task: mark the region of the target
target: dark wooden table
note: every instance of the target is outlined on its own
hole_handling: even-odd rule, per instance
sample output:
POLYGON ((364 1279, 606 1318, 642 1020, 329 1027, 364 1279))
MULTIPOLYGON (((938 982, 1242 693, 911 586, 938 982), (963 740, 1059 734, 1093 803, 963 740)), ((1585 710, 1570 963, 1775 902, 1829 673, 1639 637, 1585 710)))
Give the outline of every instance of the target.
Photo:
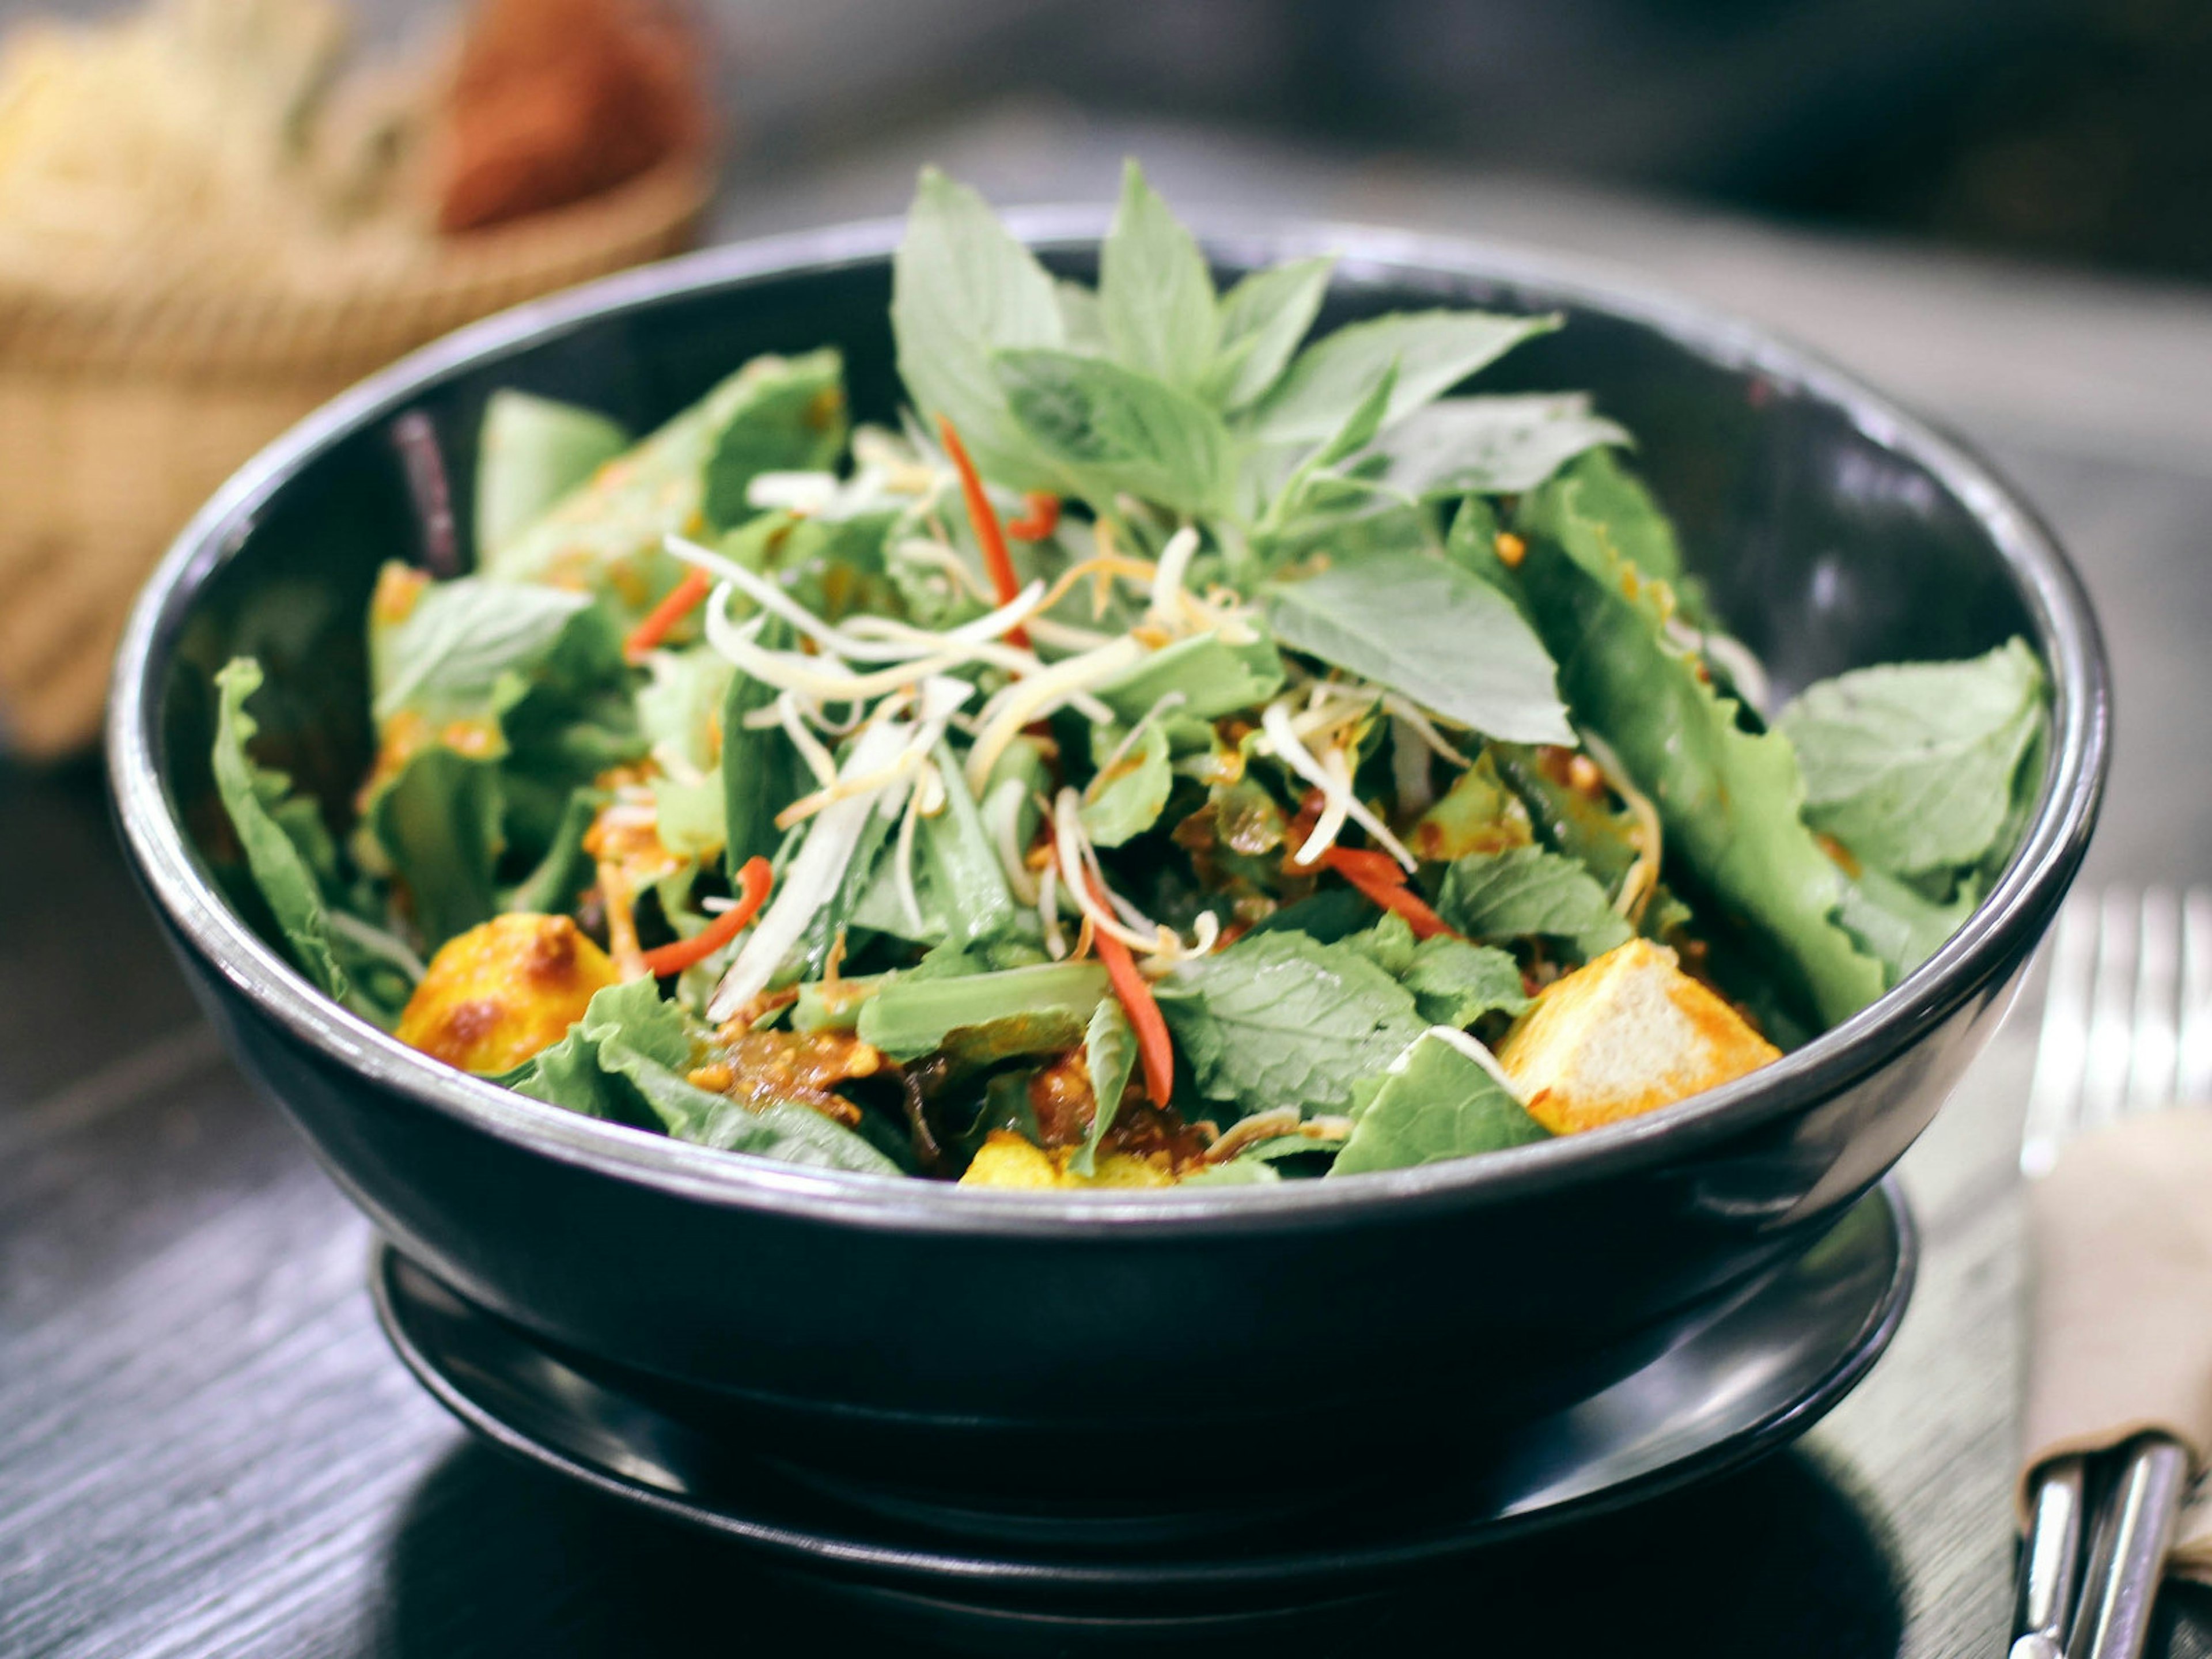
MULTIPOLYGON (((0 1656, 425 1656, 906 1651, 919 1632, 860 1625, 755 1573, 726 1550, 574 1492, 476 1447, 404 1374, 374 1328, 362 1282, 369 1232, 274 1109, 245 1090, 198 1018, 114 849, 97 773, 89 765, 40 775, 0 769, 0 1656)), ((1982 437, 2077 553, 2100 602, 2118 667, 2122 714, 2114 794, 2090 880, 2212 878, 2212 722, 2204 722, 2212 632, 2212 410, 2181 394, 2195 366, 2212 360, 2212 301, 1963 267, 1498 184, 1088 125, 1050 111, 1014 111, 777 191, 733 194, 724 227, 732 232, 897 206, 914 160, 933 152, 1010 198, 1103 196, 1121 148, 1140 149, 1181 198, 1516 234, 1627 261, 1813 336, 1982 437)), ((1728 1480, 1523 1547, 1500 1572, 1454 1575, 1346 1624, 1274 1636, 1268 1651, 1964 1656, 2000 1652, 2009 1595, 2021 1239, 2014 1150, 2033 1029, 2017 1018, 1904 1166, 1926 1242, 1921 1285, 1896 1345, 1864 1386, 1799 1447, 1728 1480)), ((2164 1650, 2212 1654, 2212 1601, 2167 1595, 2164 1650)))

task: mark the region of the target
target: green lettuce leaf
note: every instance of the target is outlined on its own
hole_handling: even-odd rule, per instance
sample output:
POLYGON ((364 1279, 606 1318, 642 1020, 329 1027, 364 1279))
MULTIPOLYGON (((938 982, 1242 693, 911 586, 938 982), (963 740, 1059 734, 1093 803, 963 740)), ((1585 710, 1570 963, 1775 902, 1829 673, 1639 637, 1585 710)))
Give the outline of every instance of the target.
POLYGON ((1893 985, 1931 956, 1968 917, 1982 896, 1978 883, 1969 881, 1948 902, 1936 901, 1877 868, 1868 866, 1854 878, 1845 880, 1837 920, 1864 950, 1884 963, 1888 985, 1893 985))
POLYGON ((428 954, 454 936, 489 920, 500 908, 495 872, 506 844, 501 828, 504 802, 501 769, 495 762, 471 757, 435 744, 416 753, 373 799, 362 820, 404 886, 412 917, 428 954))
POLYGON ((503 387, 490 395, 480 428, 475 489, 475 545, 482 560, 538 519, 565 495, 586 483, 599 468, 629 447, 633 441, 622 427, 596 411, 503 387))
POLYGON ((211 765, 218 796, 232 823, 253 882, 274 918, 296 966, 328 996, 354 1006, 353 988, 332 940, 322 880, 335 874, 335 851, 313 802, 293 795, 289 775, 255 764, 248 749, 259 727, 244 705, 264 683, 263 669, 253 658, 235 658, 215 676, 220 701, 211 765))
POLYGON ((1497 589, 1441 557, 1386 553, 1299 580, 1272 583, 1264 590, 1264 614, 1279 642, 1403 694, 1431 712, 1493 737, 1530 743, 1571 743, 1574 738, 1559 701, 1552 659, 1523 616, 1497 589))
POLYGON ((1753 736, 1738 726, 1734 702, 1719 698, 1689 661, 1663 643, 1656 606, 1664 595, 1626 596, 1618 556, 1601 580, 1549 537, 1533 533, 1517 577, 1559 665, 1560 683, 1578 720, 1603 737, 1662 815, 1669 875, 1688 883, 1704 915, 1718 915, 1748 932, 1771 978, 1823 1026, 1837 1024, 1877 997, 1884 988, 1884 972, 1832 919, 1842 896, 1842 876, 1799 817, 1803 787, 1790 740, 1778 732, 1753 736))
POLYGON ((848 434, 842 355, 832 347, 788 358, 757 358, 740 397, 723 414, 705 459, 702 507, 708 528, 721 532, 742 524, 757 514, 746 497, 752 480, 765 472, 821 471, 831 465, 843 451, 848 434))
POLYGON ((1382 1071, 1423 1028, 1413 995, 1361 951, 1344 945, 1323 945, 1303 933, 1279 928, 1249 935, 1219 954, 1181 963, 1154 988, 1161 1009, 1205 1098, 1234 1108, 1239 1116, 1291 1103, 1308 1113, 1343 1111, 1351 1103, 1353 1084, 1382 1071))
POLYGON ((1978 864, 1991 851, 2013 806, 2014 779, 2045 718, 2042 666, 2024 641, 2015 638, 1980 658, 1954 663, 1893 665, 1854 671, 1808 688, 1776 720, 1795 746, 1806 782, 1806 820, 1846 845, 1859 860, 1897 876, 1912 876, 1978 864))
POLYGON ((1621 561, 1648 579, 1679 584, 1684 573, 1674 524, 1640 479, 1604 448, 1582 454, 1547 486, 1532 494, 1522 504, 1517 527, 1554 541, 1597 580, 1610 582, 1621 561))
POLYGON ((1585 961, 1604 953, 1633 937, 1628 923, 1613 910, 1605 890, 1582 865, 1567 857, 1531 846, 1495 854, 1475 854, 1454 861, 1446 870, 1436 904, 1440 916, 1473 939, 1498 942, 1533 936, 1550 937, 1567 943, 1585 961))
MULTIPOLYGON (((748 482, 763 452, 754 447, 754 412, 760 408, 787 411, 787 398, 794 384, 817 385, 822 354, 798 361, 763 356, 747 363, 611 465, 602 467, 527 528, 489 550, 480 562, 481 573, 501 580, 589 592, 606 607, 618 635, 637 621, 680 580, 684 568, 664 549, 668 534, 696 534, 707 520, 709 466, 714 468, 725 496, 738 477, 748 482), (716 459, 726 439, 731 453, 716 459)), ((809 425, 802 415, 795 429, 777 426, 792 447, 778 453, 805 459, 832 428, 809 425)), ((817 414, 842 422, 842 412, 824 402, 817 414)))
POLYGON ((1194 239, 1146 182, 1133 158, 1126 163, 1121 196, 1101 251, 1098 294, 1103 331, 1115 361, 1132 370, 1189 391, 1212 363, 1218 337, 1215 297, 1209 270, 1194 239))
POLYGON ((1489 1070, 1439 1036, 1424 1032, 1390 1065, 1378 1093, 1358 1114, 1352 1133, 1328 1174, 1331 1177, 1416 1166, 1548 1139, 1548 1132, 1497 1081, 1489 1070))
POLYGON ((805 1166, 896 1176, 901 1170, 860 1136, 803 1103, 740 1102, 695 1087, 680 1073, 690 1061, 691 1040, 680 1008, 661 999, 649 977, 600 991, 564 1039, 501 1080, 520 1094, 586 1115, 640 1126, 658 1126, 672 1138, 720 1150, 739 1152, 805 1166))

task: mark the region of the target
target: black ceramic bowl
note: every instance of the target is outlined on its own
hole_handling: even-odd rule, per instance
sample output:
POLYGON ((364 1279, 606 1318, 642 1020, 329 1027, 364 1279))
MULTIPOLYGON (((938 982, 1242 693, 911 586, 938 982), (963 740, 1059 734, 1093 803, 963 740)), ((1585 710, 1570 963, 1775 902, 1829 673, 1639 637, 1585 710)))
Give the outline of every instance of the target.
MULTIPOLYGON (((362 629, 377 563, 451 533, 395 428, 434 431, 453 501, 469 499, 477 422, 489 393, 510 386, 596 405, 643 430, 755 352, 841 344, 860 414, 888 416, 897 396, 886 316, 894 225, 872 225, 714 251, 514 311, 429 348, 318 412, 244 469, 191 524, 147 589, 120 650, 108 737, 114 792, 131 856, 205 1004, 246 1070, 293 1114, 338 1181, 404 1253, 475 1301, 544 1339, 767 1436, 796 1459, 913 1482, 1109 1492, 1243 1480, 1254 1468, 1358 1469, 1363 1439, 1385 1449, 1471 1431, 1623 1373, 1753 1277, 1807 1249, 1914 1140, 1987 1037, 2081 856, 2099 803, 2108 744, 2107 677, 2082 589, 2046 533, 1976 459, 1850 379, 1741 325, 1515 252, 1381 234, 1316 229, 1222 236, 1207 244, 1222 275, 1327 246, 1342 252, 1324 326, 1392 307, 1446 304, 1565 312, 1568 324, 1485 376, 1491 388, 1583 388, 1639 436, 1641 460, 1722 613, 1788 688, 1857 664, 1968 655, 2021 633, 2041 653, 2054 689, 2055 738, 2026 841, 1990 897, 1941 952, 1878 1004, 1780 1062, 1670 1110, 1593 1133, 1480 1158, 1322 1183, 1113 1196, 1022 1194, 805 1170, 699 1149, 532 1103, 427 1060, 324 1000, 240 918, 215 873, 209 675, 235 651, 258 653, 271 677, 258 708, 268 750, 341 811, 369 751, 362 629)), ((1056 268, 1091 273, 1099 220, 1058 214, 1017 222, 1056 268)))

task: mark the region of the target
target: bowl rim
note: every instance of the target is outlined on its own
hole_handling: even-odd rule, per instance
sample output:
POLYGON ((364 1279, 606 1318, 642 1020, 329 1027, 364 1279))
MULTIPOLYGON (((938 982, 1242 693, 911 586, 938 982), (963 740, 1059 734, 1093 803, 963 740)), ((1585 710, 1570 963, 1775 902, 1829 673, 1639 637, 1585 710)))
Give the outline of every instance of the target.
MULTIPOLYGON (((762 1208, 817 1221, 906 1231, 1078 1237, 1239 1232, 1316 1224, 1370 1225, 1383 1214, 1495 1201, 1636 1168, 1817 1103, 1881 1067, 1997 979, 2033 945, 2081 862, 2102 797, 2110 754, 2110 672, 2085 588, 2049 530, 1978 455, 1833 364, 1757 326, 1590 263, 1513 246, 1330 222, 1255 221, 1223 216, 1200 222, 1199 240, 1212 260, 1241 268, 1321 252, 1338 256, 1334 282, 1362 286, 1472 279, 1638 323, 1718 366, 1756 374, 1838 409, 1869 439, 1925 468, 1980 525, 2026 605, 2052 686, 2052 732, 2041 797, 2014 856, 1982 903, 1936 954, 1864 1010, 1774 1063, 1657 1114, 1502 1152, 1330 1181, 1131 1194, 1023 1193, 808 1168, 693 1146, 528 1099, 423 1056, 328 999, 230 909, 186 840, 158 760, 161 681, 191 605, 276 495, 316 454, 403 410, 424 389, 495 358, 670 301, 888 261, 903 228, 900 219, 872 220, 726 245, 630 270, 511 309, 431 343, 359 384, 298 422, 234 474, 178 536, 133 606, 111 678, 106 749, 114 813, 136 872, 175 939, 285 1035, 410 1103, 551 1159, 707 1205, 762 1208)), ((1014 209, 1003 216, 1015 235, 1041 253, 1091 252, 1103 234, 1106 210, 1087 206, 1014 209)))

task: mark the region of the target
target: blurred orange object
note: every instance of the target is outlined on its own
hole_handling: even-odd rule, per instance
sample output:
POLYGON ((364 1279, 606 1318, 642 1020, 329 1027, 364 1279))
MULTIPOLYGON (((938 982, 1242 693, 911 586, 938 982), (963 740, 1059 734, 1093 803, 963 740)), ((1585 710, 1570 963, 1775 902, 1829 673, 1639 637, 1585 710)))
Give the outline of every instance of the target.
POLYGON ((465 37, 451 92, 445 140, 434 184, 438 228, 447 232, 471 230, 569 204, 625 182, 672 155, 704 143, 709 121, 696 65, 702 56, 693 29, 665 0, 484 0, 465 37))

